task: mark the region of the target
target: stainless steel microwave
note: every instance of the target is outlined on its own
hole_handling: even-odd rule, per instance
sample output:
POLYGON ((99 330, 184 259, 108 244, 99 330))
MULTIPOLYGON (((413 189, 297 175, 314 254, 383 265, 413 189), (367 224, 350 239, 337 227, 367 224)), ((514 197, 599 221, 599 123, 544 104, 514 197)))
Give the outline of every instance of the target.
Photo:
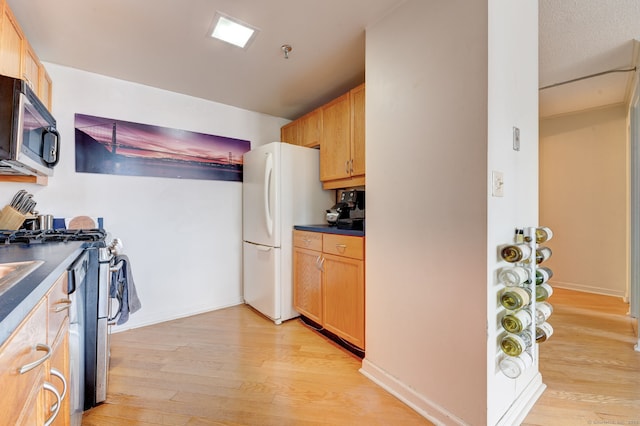
POLYGON ((56 121, 25 81, 10 77, 0 75, 0 174, 32 175, 37 176, 53 176, 53 169, 59 160, 60 137, 56 127, 56 121))

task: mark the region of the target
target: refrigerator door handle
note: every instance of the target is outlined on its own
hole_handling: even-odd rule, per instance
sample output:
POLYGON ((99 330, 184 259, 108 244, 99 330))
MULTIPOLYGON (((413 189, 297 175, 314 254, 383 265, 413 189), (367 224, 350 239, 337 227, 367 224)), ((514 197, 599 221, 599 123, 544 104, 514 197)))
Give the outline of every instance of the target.
POLYGON ((273 232, 273 219, 271 215, 270 202, 270 183, 273 171, 273 162, 272 153, 267 153, 265 163, 265 170, 263 195, 264 199, 265 222, 267 230, 268 236, 271 237, 273 232))
POLYGON ((260 251, 266 252, 271 251, 272 247, 264 246, 258 246, 260 245, 256 246, 257 250, 260 251))

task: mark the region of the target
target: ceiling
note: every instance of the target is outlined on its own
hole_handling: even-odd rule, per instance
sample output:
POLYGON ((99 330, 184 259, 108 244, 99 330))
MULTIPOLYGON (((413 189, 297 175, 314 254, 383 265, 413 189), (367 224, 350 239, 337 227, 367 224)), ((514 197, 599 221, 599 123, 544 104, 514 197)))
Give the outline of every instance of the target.
MULTIPOLYGON (((294 119, 332 99, 364 81, 365 28, 405 0, 191 0, 187 2, 172 0, 7 0, 34 49, 41 60, 219 102, 284 118, 294 119), (244 50, 207 37, 217 10, 261 29, 256 39, 244 50), (281 48, 284 43, 293 47, 287 60, 281 48)), ((542 87, 609 70, 633 67, 634 61, 634 39, 640 39, 640 3, 636 0, 539 0, 539 80, 542 87)), ((540 117, 624 102, 633 73, 613 73, 540 91, 540 117)))
MULTIPOLYGON (((640 39, 640 2, 636 0, 539 0, 539 86, 543 87, 615 69, 619 70, 633 68, 636 59, 634 39, 640 39)), ((558 115, 576 111, 623 103, 627 100, 634 72, 616 72, 582 80, 576 82, 539 91, 540 116, 545 117, 558 115)))

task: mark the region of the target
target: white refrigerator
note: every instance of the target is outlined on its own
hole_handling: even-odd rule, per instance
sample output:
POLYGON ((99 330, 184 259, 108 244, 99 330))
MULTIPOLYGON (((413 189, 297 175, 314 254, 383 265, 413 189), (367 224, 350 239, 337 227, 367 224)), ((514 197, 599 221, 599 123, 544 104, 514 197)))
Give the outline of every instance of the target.
POLYGON ((292 259, 292 241, 293 225, 325 224, 325 212, 335 204, 335 192, 323 190, 319 177, 319 150, 280 142, 272 142, 247 152, 243 160, 243 296, 245 302, 278 324, 299 315, 293 307, 292 259))

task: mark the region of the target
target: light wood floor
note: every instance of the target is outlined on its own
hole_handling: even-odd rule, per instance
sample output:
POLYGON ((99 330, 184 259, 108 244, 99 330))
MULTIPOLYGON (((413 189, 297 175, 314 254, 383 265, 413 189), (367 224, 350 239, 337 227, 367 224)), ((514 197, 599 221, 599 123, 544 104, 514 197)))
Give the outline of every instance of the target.
MULTIPOLYGON (((426 425, 431 424, 359 373, 360 360, 295 320, 276 326, 244 305, 112 335, 110 384, 107 402, 85 413, 82 425, 108 426, 117 425, 426 425)), ((526 426, 559 426, 607 424, 640 425, 640 353, 632 350, 636 340, 636 322, 626 316, 627 306, 618 298, 555 289, 551 300, 555 309, 550 321, 556 327, 553 338, 540 345, 540 369, 547 388, 524 422, 526 426)))
POLYGON ((617 425, 640 425, 640 352, 633 351, 637 340, 637 321, 627 316, 628 306, 618 298, 559 289, 555 289, 550 301, 555 309, 549 321, 554 327, 554 334, 550 340, 540 344, 540 371, 547 388, 522 424, 528 426, 617 425))
POLYGON ((112 335, 110 379, 107 402, 86 412, 83 419, 83 425, 107 426, 112 425, 278 425, 431 425, 426 420, 358 372, 361 360, 305 326, 297 318, 276 326, 246 306, 238 306, 112 335))

